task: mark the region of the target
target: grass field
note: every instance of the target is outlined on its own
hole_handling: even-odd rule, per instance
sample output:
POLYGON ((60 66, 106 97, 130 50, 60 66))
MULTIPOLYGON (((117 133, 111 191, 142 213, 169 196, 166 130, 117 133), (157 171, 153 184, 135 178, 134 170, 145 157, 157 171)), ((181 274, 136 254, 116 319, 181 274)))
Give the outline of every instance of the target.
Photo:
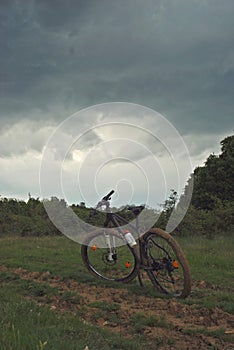
POLYGON ((140 288, 136 281, 122 285, 110 284, 97 279, 90 275, 83 265, 80 254, 80 246, 67 238, 57 237, 31 238, 4 237, 0 239, 0 279, 1 283, 0 296, 0 350, 20 349, 74 349, 83 350, 87 346, 88 350, 123 349, 177 349, 201 349, 234 349, 233 345, 234 283, 233 277, 234 263, 234 242, 230 238, 218 237, 212 240, 198 237, 178 239, 186 254, 191 268, 193 280, 193 288, 191 296, 185 300, 163 298, 150 287, 140 288))

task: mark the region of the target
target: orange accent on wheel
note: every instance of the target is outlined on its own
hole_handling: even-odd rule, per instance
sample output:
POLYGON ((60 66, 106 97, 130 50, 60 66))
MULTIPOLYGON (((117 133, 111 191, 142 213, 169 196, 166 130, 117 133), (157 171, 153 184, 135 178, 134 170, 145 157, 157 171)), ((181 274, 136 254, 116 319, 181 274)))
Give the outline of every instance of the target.
POLYGON ((174 259, 173 264, 174 268, 177 269, 179 268, 179 265, 177 261, 175 260, 174 259))
POLYGON ((93 247, 92 245, 92 250, 95 251, 97 250, 97 246, 95 244, 93 247))
POLYGON ((127 261, 125 264, 126 269, 127 268, 130 268, 131 265, 130 262, 127 261))

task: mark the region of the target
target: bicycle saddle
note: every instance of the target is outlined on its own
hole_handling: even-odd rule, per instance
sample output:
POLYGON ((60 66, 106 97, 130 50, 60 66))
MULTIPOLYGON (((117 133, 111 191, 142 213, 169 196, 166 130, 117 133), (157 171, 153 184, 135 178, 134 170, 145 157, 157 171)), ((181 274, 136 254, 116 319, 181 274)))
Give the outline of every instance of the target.
POLYGON ((129 206, 128 205, 127 210, 129 210, 135 214, 136 215, 137 215, 146 207, 143 205, 139 206, 129 206))

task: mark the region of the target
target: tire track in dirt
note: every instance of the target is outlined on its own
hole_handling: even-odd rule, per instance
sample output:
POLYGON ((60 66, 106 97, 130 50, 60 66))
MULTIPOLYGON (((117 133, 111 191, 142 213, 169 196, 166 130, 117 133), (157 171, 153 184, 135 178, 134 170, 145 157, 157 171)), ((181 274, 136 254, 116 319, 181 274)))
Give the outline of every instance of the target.
POLYGON ((203 308, 199 308, 195 305, 186 305, 175 299, 164 299, 133 294, 124 289, 117 289, 85 284, 69 279, 65 281, 60 277, 51 275, 49 271, 45 272, 30 271, 20 268, 8 268, 5 266, 1 266, 0 271, 11 273, 18 276, 22 279, 32 281, 39 283, 45 283, 58 290, 58 294, 48 297, 44 295, 40 297, 27 297, 35 300, 42 305, 49 305, 50 309, 61 313, 70 312, 74 315, 79 315, 83 322, 106 328, 123 336, 131 338, 134 334, 139 333, 147 337, 152 342, 162 339, 163 344, 157 346, 157 348, 168 349, 187 349, 191 350, 202 349, 212 349, 232 350, 234 347, 228 340, 224 342, 214 334, 222 329, 229 333, 233 333, 234 316, 225 312, 217 307, 213 309, 203 308), (158 320, 157 325, 153 326, 147 324, 142 327, 135 327, 131 320, 135 316, 140 314, 144 317, 151 318, 158 320), (65 300, 63 294, 67 292, 71 292, 80 297, 80 302, 75 302, 71 299, 65 300), (107 311, 99 309, 98 304, 108 305, 119 304, 119 308, 107 311))

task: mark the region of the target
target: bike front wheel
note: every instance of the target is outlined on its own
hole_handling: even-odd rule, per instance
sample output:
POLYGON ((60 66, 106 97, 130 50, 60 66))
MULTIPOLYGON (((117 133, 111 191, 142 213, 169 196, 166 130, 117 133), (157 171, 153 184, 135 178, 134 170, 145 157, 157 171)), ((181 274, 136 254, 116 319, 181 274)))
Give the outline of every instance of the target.
POLYGON ((109 233, 108 242, 107 246, 107 237, 104 229, 98 229, 88 235, 81 248, 81 253, 83 261, 88 270, 94 275, 105 280, 120 282, 128 282, 136 277, 138 270, 138 261, 136 249, 135 247, 132 248, 126 244, 122 237, 116 232, 109 233))
POLYGON ((153 285, 162 293, 172 296, 185 298, 190 294, 191 288, 191 275, 188 263, 186 258, 178 243, 175 240, 170 234, 158 228, 153 228, 143 235, 144 253, 146 261, 146 271, 153 285))

